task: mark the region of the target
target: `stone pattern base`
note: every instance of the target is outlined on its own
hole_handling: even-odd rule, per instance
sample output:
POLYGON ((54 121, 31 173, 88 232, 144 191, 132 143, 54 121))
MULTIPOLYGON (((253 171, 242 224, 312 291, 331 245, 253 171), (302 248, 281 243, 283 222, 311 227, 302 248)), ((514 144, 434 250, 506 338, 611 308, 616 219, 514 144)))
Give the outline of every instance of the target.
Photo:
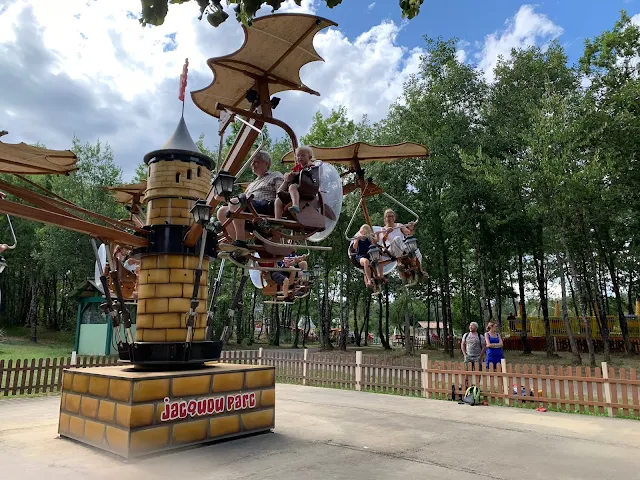
POLYGON ((64 369, 58 433, 62 436, 129 458, 205 442, 270 430, 275 427, 275 368, 268 366, 236 365, 212 363, 196 370, 165 372, 140 372, 126 366, 64 369))
MULTIPOLYGON (((136 328, 136 342, 177 342, 186 341, 186 314, 190 308, 190 300, 193 293, 193 284, 199 260, 197 256, 169 254, 149 255, 142 258, 139 276, 136 328)), ((205 340, 207 299, 207 274, 209 266, 209 259, 203 259, 202 272, 198 293, 199 304, 196 310, 197 316, 193 340, 200 341, 205 340)))

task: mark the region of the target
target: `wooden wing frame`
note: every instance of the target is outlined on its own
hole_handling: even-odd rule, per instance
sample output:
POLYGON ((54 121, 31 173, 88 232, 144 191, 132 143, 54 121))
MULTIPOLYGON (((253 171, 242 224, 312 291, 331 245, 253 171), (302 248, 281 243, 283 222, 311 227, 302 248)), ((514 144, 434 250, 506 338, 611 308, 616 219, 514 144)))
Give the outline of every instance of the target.
POLYGON ((267 84, 269 95, 288 90, 296 90, 316 95, 320 94, 306 86, 300 78, 300 69, 308 63, 323 60, 313 46, 314 37, 320 30, 337 24, 327 19, 307 14, 286 13, 266 16, 255 19, 250 27, 242 25, 245 36, 243 44, 236 52, 224 56, 211 58, 207 62, 214 75, 213 83, 203 89, 192 91, 191 96, 195 105, 207 114, 220 118, 221 109, 218 103, 246 111, 253 111, 253 106, 246 98, 246 92, 258 83, 267 84))
POLYGON ((0 180, 0 191, 16 197, 32 205, 12 201, 5 198, 0 199, 0 212, 40 223, 49 224, 88 235, 106 242, 114 242, 133 247, 145 247, 148 243, 143 230, 131 225, 82 208, 46 189, 22 175, 68 175, 72 172, 78 170, 76 154, 69 150, 52 150, 28 145, 24 143, 12 144, 0 142, 0 173, 12 174, 34 189, 27 188, 0 180), (82 216, 92 218, 108 225, 101 225, 85 220, 82 216))

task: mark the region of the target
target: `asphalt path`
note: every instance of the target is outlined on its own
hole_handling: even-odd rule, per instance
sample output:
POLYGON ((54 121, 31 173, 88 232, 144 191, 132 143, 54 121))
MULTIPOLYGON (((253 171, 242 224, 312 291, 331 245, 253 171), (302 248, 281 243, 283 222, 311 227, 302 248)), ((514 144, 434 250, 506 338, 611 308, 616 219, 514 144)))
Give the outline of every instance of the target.
POLYGON ((273 433, 213 444, 128 461, 57 436, 58 397, 0 399, 0 479, 49 480, 104 479, 120 480, 167 479, 229 480, 248 479, 343 479, 358 480, 387 479, 558 479, 636 479, 640 470, 640 423, 636 421, 584 415, 534 411, 507 407, 471 407, 453 402, 290 385, 277 384, 276 427, 273 433))

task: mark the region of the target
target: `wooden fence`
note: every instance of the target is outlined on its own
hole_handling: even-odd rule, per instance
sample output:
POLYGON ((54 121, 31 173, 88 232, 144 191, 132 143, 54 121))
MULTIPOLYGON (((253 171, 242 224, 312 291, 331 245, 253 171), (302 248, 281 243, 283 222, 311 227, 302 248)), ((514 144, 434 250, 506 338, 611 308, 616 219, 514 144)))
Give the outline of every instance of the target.
MULTIPOLYGON (((270 365, 276 367, 276 381, 285 383, 422 397, 432 399, 459 400, 468 385, 479 385, 485 399, 489 404, 540 407, 562 411, 629 417, 640 417, 640 380, 635 369, 615 369, 604 362, 598 368, 508 364, 504 361, 494 369, 487 370, 461 363, 429 360, 428 355, 390 358, 356 352, 346 353, 312 353, 305 349, 300 351, 260 350, 223 351, 220 362, 241 364, 270 365)), ((0 362, 0 396, 59 392, 61 386, 63 369, 116 365, 118 360, 114 357, 81 357, 73 366, 71 358, 61 358, 0 362)))

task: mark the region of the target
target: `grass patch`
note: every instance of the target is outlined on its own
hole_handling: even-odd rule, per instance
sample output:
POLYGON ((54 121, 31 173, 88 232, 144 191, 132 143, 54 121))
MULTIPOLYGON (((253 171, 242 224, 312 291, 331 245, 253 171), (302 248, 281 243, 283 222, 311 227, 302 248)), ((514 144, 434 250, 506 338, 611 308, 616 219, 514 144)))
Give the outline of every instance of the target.
POLYGON ((30 338, 30 329, 22 327, 16 327, 12 328, 6 328, 4 340, 0 345, 0 360, 7 360, 28 359, 34 359, 58 357, 69 357, 73 348, 74 338, 74 332, 56 332, 42 331, 38 332, 38 341, 34 343, 30 338))

